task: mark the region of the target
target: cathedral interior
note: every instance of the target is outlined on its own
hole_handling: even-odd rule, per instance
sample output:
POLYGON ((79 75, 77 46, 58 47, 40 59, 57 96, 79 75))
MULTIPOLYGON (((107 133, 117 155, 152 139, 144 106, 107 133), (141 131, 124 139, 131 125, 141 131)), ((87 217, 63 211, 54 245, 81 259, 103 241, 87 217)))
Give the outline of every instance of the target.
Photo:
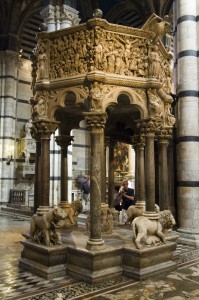
MULTIPOLYGON (((197 0, 6 0, 0 2, 0 77, 1 83, 0 106, 0 205, 1 243, 0 299, 116 299, 199 299, 198 273, 199 261, 199 77, 198 69, 199 36, 199 4, 197 0), (122 186, 125 179, 133 193, 135 204, 119 212, 114 208, 115 186, 122 186), (82 189, 82 183, 85 178, 90 180, 89 197, 82 189)), ((124 197, 130 197, 127 191, 124 197)))

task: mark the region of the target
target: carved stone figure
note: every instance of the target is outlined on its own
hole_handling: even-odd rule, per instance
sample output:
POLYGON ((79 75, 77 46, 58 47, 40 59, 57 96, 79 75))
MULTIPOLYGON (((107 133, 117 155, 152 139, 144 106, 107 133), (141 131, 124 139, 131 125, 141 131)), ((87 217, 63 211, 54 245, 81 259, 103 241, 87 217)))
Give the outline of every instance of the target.
POLYGON ((51 209, 46 213, 42 215, 36 215, 32 216, 30 224, 30 236, 33 241, 48 246, 59 245, 62 243, 58 234, 56 231, 56 229, 61 227, 63 224, 61 221, 65 220, 67 216, 63 209, 59 208, 53 208, 55 209, 51 209))
POLYGON ((171 105, 168 103, 166 103, 165 106, 165 117, 167 125, 172 126, 173 126, 175 122, 175 118, 174 115, 172 115, 170 111, 171 105))
POLYGON ((162 242, 162 243, 166 243, 166 241, 164 235, 162 231, 163 229, 161 223, 157 220, 151 220, 144 216, 139 216, 134 219, 132 224, 133 228, 133 234, 134 242, 137 248, 139 249, 143 248, 142 247, 141 241, 148 235, 154 235, 159 237, 162 242))
MULTIPOLYGON (((126 222, 128 223, 126 224, 131 224, 133 220, 137 217, 142 215, 144 211, 144 208, 138 207, 135 206, 137 205, 132 205, 131 207, 130 205, 127 211, 127 215, 128 217, 126 222)), ((155 206, 155 211, 158 212, 160 211, 160 209, 158 205, 156 203, 155 206)))
POLYGON ((160 57, 158 53, 158 47, 156 46, 153 47, 152 46, 149 52, 149 69, 148 73, 149 77, 152 77, 159 78, 160 71, 161 61, 160 57))
POLYGON ((78 215, 82 212, 83 208, 81 200, 77 200, 70 203, 65 204, 65 207, 63 208, 66 214, 67 215, 65 225, 77 224, 77 219, 78 215))
POLYGON ((163 232, 165 233, 169 231, 171 231, 173 226, 176 225, 176 222, 170 210, 164 210, 159 213, 159 221, 161 224, 163 228, 163 232))
POLYGON ((91 105, 91 110, 99 110, 101 109, 102 95, 103 95, 102 92, 102 85, 100 83, 96 82, 95 82, 91 84, 90 94, 89 97, 91 102, 90 107, 91 105))
POLYGON ((159 213, 159 220, 149 220, 147 217, 143 216, 136 217, 133 221, 133 226, 134 242, 136 246, 138 249, 142 248, 142 244, 147 244, 147 245, 156 243, 157 241, 159 244, 167 242, 165 240, 164 232, 171 230, 172 228, 176 223, 174 218, 170 210, 165 210, 160 212, 159 213), (146 239, 151 236, 154 237, 150 239, 146 239), (160 240, 156 239, 157 236, 160 240))
POLYGON ((163 116, 163 105, 161 100, 157 95, 156 90, 149 89, 148 92, 149 103, 150 111, 151 116, 156 117, 154 118, 161 119, 163 116))

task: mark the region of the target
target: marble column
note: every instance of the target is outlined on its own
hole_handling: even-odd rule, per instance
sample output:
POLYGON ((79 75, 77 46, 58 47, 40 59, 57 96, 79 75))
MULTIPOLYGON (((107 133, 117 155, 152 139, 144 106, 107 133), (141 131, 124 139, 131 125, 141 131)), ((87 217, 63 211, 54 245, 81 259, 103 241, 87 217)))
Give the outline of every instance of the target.
POLYGON ((137 203, 136 201, 136 206, 145 209, 145 174, 144 165, 145 167, 144 160, 144 146, 145 148, 144 137, 141 135, 137 137, 136 150, 136 154, 137 178, 137 182, 136 186, 137 188, 136 197, 137 203))
POLYGON ((51 134, 55 132, 58 127, 58 122, 51 121, 47 120, 40 120, 36 121, 33 121, 32 134, 33 138, 35 136, 40 136, 41 148, 41 155, 40 162, 38 165, 38 173, 40 176, 40 187, 38 187, 38 191, 42 189, 42 191, 40 199, 40 205, 38 209, 37 208, 37 213, 41 214, 45 212, 49 209, 49 202, 50 180, 50 140, 51 134))
POLYGON ((176 107, 176 149, 177 189, 178 223, 178 230, 183 236, 183 242, 189 244, 195 245, 199 248, 199 202, 198 200, 199 190, 199 107, 198 102, 199 88, 198 57, 199 45, 198 39, 199 25, 198 20, 199 4, 198 0, 175 0, 174 3, 175 12, 174 37, 176 45, 175 52, 175 76, 177 100, 176 107))
POLYGON ((135 179, 135 153, 133 148, 132 145, 128 145, 128 172, 127 176, 129 180, 133 182, 135 179))
POLYGON ((48 5, 44 8, 42 9, 40 13, 47 27, 47 31, 50 32, 55 31, 56 29, 55 12, 55 8, 54 6, 49 4, 50 5, 48 5))
POLYGON ((55 137, 56 141, 56 142, 61 148, 61 198, 60 207, 65 207, 64 203, 68 202, 68 156, 67 158, 68 152, 68 147, 74 139, 74 137, 69 135, 60 135, 55 137))
POLYGON ((41 141, 42 140, 38 139, 36 141, 36 152, 35 165, 35 169, 34 186, 34 213, 36 213, 36 212, 39 207, 41 203, 41 173, 40 175, 41 167, 41 141))
POLYGON ((144 134, 145 138, 145 194, 146 206, 146 210, 143 215, 144 215, 151 219, 158 219, 158 215, 155 211, 155 167, 154 142, 155 134, 157 127, 156 120, 150 119, 146 119, 148 120, 143 120, 139 125, 138 123, 138 127, 141 127, 141 134, 144 134))
POLYGON ((161 212, 162 210, 171 209, 169 208, 168 191, 168 167, 167 154, 168 138, 164 137, 159 137, 158 144, 158 156, 159 176, 159 205, 161 212))
POLYGON ((102 190, 101 186, 102 172, 102 157, 100 144, 103 138, 104 141, 104 129, 106 121, 106 114, 99 112, 92 112, 84 113, 84 117, 86 122, 87 127, 90 131, 91 141, 91 150, 90 173, 90 235, 86 248, 90 250, 95 250, 100 249, 104 246, 104 242, 101 237, 101 196, 102 190))
POLYGON ((106 150, 109 143, 109 139, 106 137, 105 136, 104 143, 104 148, 102 160, 103 161, 102 168, 102 197, 101 201, 102 203, 106 203, 106 150))
POLYGON ((60 29, 68 28, 79 24, 80 20, 80 18, 78 16, 79 12, 73 8, 67 5, 63 4, 61 7, 60 14, 60 29))
POLYGON ((108 204, 110 208, 113 208, 114 206, 114 153, 115 141, 112 139, 110 139, 109 144, 109 168, 108 185, 108 204))

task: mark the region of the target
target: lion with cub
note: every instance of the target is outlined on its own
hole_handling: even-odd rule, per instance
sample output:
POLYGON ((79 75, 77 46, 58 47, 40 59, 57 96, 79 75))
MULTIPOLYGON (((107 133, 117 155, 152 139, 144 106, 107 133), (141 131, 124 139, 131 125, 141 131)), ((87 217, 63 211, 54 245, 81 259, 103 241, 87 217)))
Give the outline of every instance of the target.
POLYGON ((166 230, 171 230, 172 226, 176 224, 175 220, 172 214, 169 210, 165 210, 160 212, 159 213, 159 220, 151 220, 144 216, 139 216, 134 219, 132 224, 133 228, 134 243, 138 249, 142 248, 143 244, 140 242, 142 242, 147 245, 153 245, 166 243, 165 237, 163 232, 166 230))
POLYGON ((57 232, 56 233, 56 229, 61 227, 63 223, 61 222, 67 218, 67 214, 65 213, 63 209, 58 207, 59 208, 55 208, 51 209, 42 215, 38 215, 36 214, 31 218, 30 227, 30 236, 33 241, 38 243, 41 244, 45 244, 46 246, 59 245, 62 243, 60 238, 57 232))

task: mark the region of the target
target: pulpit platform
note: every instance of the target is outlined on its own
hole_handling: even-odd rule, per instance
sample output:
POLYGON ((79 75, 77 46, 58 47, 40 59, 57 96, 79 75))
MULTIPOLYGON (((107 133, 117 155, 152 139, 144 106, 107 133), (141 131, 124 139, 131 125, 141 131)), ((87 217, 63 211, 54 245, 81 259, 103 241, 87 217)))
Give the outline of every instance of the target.
POLYGON ((174 253, 176 249, 178 236, 175 231, 166 235, 166 244, 155 246, 145 246, 141 249, 137 249, 133 243, 132 239, 133 235, 132 229, 126 225, 114 225, 114 229, 112 234, 101 235, 104 241, 104 245, 99 250, 90 250, 86 249, 88 235, 83 227, 75 227, 68 229, 61 229, 60 232, 62 241, 62 245, 58 246, 49 247, 29 241, 28 235, 23 235, 27 238, 22 243, 24 248, 21 254, 19 264, 21 268, 47 279, 53 279, 67 274, 76 279, 91 283, 96 283, 101 282, 109 278, 125 275, 137 280, 142 280, 158 274, 165 274, 173 271, 177 269, 177 265, 174 259, 174 253))

